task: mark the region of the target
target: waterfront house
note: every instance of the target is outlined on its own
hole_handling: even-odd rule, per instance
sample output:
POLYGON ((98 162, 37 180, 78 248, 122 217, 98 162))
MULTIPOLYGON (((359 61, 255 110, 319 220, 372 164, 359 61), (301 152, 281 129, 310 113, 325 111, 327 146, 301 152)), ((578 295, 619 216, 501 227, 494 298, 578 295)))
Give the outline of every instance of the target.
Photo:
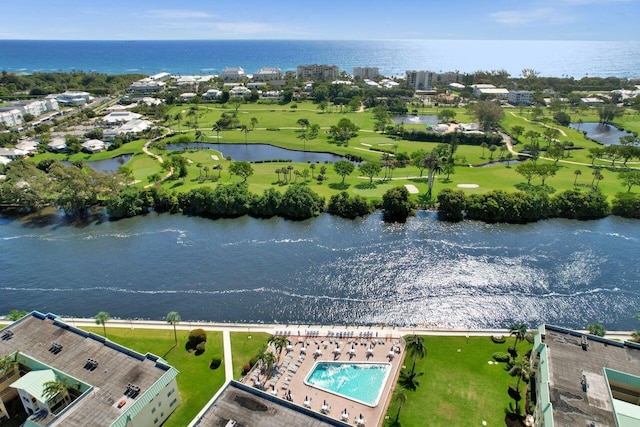
POLYGON ((237 86, 235 87, 229 91, 229 94, 231 98, 242 98, 242 97, 251 95, 251 91, 249 88, 242 86, 237 86))
POLYGON ((5 158, 13 160, 14 159, 18 159, 26 156, 27 152, 23 150, 16 148, 8 148, 0 147, 0 156, 4 157, 5 158))
POLYGON ((65 138, 61 137, 53 137, 47 146, 49 151, 56 152, 63 152, 67 150, 67 146, 65 138))
POLYGON ((109 426, 113 427, 160 426, 179 405, 179 394, 176 381, 177 370, 169 365, 160 357, 150 354, 143 355, 95 334, 86 332, 71 326, 55 315, 34 312, 0 330, 0 357, 14 358, 18 366, 0 378, 0 420, 9 416, 6 410, 7 402, 19 398, 28 416, 25 426, 34 427, 58 427, 109 426), (50 395, 44 392, 44 384, 50 381, 65 381, 69 389, 50 395))
POLYGON ((163 81, 157 80, 150 78, 145 78, 138 81, 132 83, 129 88, 129 92, 144 93, 153 93, 163 91, 166 85, 163 81))
POLYGON ((276 80, 280 80, 282 77, 282 72, 280 68, 274 67, 262 67, 257 73, 253 74, 253 80, 258 81, 264 82, 276 80))
POLYGON ((81 144, 82 150, 89 153, 97 153, 105 150, 106 148, 106 143, 103 141, 96 139, 91 139, 81 144))
POLYGON ((225 67, 219 77, 224 81, 231 81, 236 82, 243 81, 247 77, 244 71, 241 67, 225 67))

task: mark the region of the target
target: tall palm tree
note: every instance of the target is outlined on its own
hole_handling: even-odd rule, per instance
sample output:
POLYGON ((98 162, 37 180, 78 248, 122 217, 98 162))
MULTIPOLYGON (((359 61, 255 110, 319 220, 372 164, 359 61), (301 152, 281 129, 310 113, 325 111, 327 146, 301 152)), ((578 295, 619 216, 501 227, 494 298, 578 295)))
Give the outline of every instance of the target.
POLYGON ((212 128, 213 131, 216 132, 216 139, 219 144, 220 141, 219 133, 223 130, 222 126, 218 123, 214 123, 213 127, 212 128))
POLYGON ((267 352, 262 356, 262 360, 264 364, 265 368, 265 373, 267 377, 268 378, 269 378, 274 369, 275 365, 276 365, 277 359, 274 353, 271 352, 267 352))
POLYGON ((181 317, 177 311, 171 311, 166 315, 166 319, 167 323, 169 323, 173 326, 174 332, 175 346, 178 342, 177 337, 176 324, 180 322, 182 320, 181 317))
POLYGON ((427 197, 430 198, 432 194, 432 190, 434 183, 435 174, 442 172, 442 160, 438 156, 432 153, 424 157, 422 161, 423 166, 428 172, 428 186, 427 197))
POLYGON ((244 124, 242 125, 241 126, 241 132, 243 132, 245 136, 245 144, 249 143, 248 142, 248 134, 251 130, 250 127, 244 124))
POLYGON ((273 336, 269 338, 268 342, 274 345, 275 348, 278 354, 279 355, 280 355, 283 349, 288 345, 289 341, 288 337, 284 336, 273 336))
POLYGON ((204 134, 202 131, 198 130, 196 130, 195 133, 195 138, 197 145, 198 143, 200 144, 200 148, 202 148, 202 144, 204 140, 204 134))
POLYGON ((68 404, 70 400, 69 390, 71 387, 67 381, 65 377, 61 379, 56 377, 56 380, 45 382, 43 385, 43 397, 49 400, 59 394, 63 397, 64 404, 68 404))
POLYGON ((397 387, 394 391, 392 400, 393 399, 398 406, 397 415, 396 413, 395 422, 397 425, 399 418, 402 407, 406 401, 407 399, 406 390, 402 387, 397 387))
POLYGON ((527 332, 527 327, 525 323, 518 323, 513 325, 512 325, 509 331, 510 335, 514 335, 515 339, 513 347, 512 347, 515 352, 518 342, 524 340, 526 336, 527 332))
POLYGON ((103 329, 103 334, 106 338, 106 323, 110 320, 110 316, 107 312, 101 311, 94 318, 97 325, 102 325, 103 329))
POLYGON ((576 186, 578 177, 579 176, 582 174, 581 170, 577 169, 574 172, 575 177, 574 182, 574 186, 576 186))
POLYGON ((419 385, 417 378, 423 375, 422 371, 418 373, 414 372, 408 372, 404 370, 400 372, 399 382, 402 386, 408 390, 415 391, 419 385))
POLYGON ((509 375, 517 377, 516 392, 518 396, 514 396, 514 400, 516 404, 516 413, 520 414, 519 407, 519 401, 522 399, 516 399, 516 397, 520 397, 520 382, 523 381, 528 382, 531 375, 531 367, 527 358, 516 361, 509 370, 509 375))
POLYGON ((414 334, 406 339, 406 344, 407 352, 413 357, 413 362, 411 371, 412 375, 415 371, 415 367, 417 358, 423 359, 427 354, 427 350, 424 344, 424 337, 420 336, 414 334))
POLYGON ((258 119, 256 117, 252 117, 250 120, 251 126, 251 130, 254 130, 256 126, 258 123, 258 119))
POLYGON ((175 114, 173 118, 177 122, 178 126, 178 130, 180 133, 181 129, 181 121, 183 117, 181 112, 179 112, 175 114))

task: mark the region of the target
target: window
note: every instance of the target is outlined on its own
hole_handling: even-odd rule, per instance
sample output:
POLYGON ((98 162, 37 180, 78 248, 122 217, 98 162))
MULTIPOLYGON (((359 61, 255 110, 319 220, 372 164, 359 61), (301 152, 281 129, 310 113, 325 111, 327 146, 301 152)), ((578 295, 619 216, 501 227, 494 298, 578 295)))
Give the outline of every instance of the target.
POLYGON ((157 424, 158 422, 158 418, 155 418, 154 420, 154 424, 157 424))
POLYGON ((156 412, 156 408, 155 407, 151 409, 151 412, 152 414, 156 412))
POLYGON ((175 398, 170 402, 169 406, 171 407, 177 403, 177 398, 175 398))

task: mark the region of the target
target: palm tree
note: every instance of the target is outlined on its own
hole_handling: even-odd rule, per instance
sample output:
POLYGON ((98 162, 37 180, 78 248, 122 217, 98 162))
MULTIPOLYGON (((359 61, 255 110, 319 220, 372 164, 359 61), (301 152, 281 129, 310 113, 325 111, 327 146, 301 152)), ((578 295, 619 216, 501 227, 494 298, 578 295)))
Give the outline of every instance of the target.
POLYGON ((516 349, 518 342, 524 340, 527 333, 527 327, 525 323, 519 323, 511 326, 510 331, 509 329, 510 335, 516 336, 515 337, 515 339, 513 347, 512 347, 514 351, 518 351, 516 349))
POLYGON ((576 186, 578 177, 579 176, 582 174, 581 170, 577 169, 574 172, 575 177, 574 182, 574 186, 576 186))
POLYGON ((279 355, 280 355, 283 349, 289 344, 289 340, 288 337, 284 336, 273 336, 267 341, 272 344, 273 344, 278 354, 279 355))
POLYGON ((178 344, 176 326, 176 324, 180 322, 181 321, 181 317, 177 311, 170 311, 166 316, 166 322, 172 324, 174 330, 174 334, 175 344, 176 346, 178 344))
POLYGON ((435 174, 442 171, 441 159, 437 157, 433 152, 424 157, 422 161, 424 168, 428 170, 428 186, 427 197, 430 198, 432 194, 432 190, 434 183, 435 174))
POLYGON ((61 394, 63 398, 64 403, 67 404, 70 399, 69 392, 70 386, 65 378, 62 379, 56 378, 56 380, 45 382, 43 385, 43 395, 48 401, 59 394, 61 394))
POLYGON ((181 112, 179 112, 175 114, 173 118, 177 122, 178 126, 179 133, 181 130, 181 121, 183 117, 181 112))
POLYGON ((414 334, 406 339, 406 344, 407 352, 412 356, 413 360, 411 374, 415 373, 415 368, 417 357, 421 359, 425 357, 427 352, 426 348, 424 344, 424 337, 420 336, 414 334))
POLYGON ((405 389, 401 387, 397 387, 394 391, 392 400, 393 399, 398 406, 398 410, 395 418, 395 422, 397 425, 399 418, 402 407, 406 401, 407 397, 405 389))
POLYGON ((274 353, 270 352, 266 352, 262 357, 262 360, 264 364, 265 368, 265 373, 267 377, 271 377, 270 376, 276 364, 277 359, 274 353))
POLYGON ((486 142, 482 142, 480 145, 482 148, 482 153, 481 158, 484 158, 485 153, 485 149, 489 146, 488 145, 486 142))
POLYGON ((220 141, 219 134, 223 129, 221 125, 215 122, 212 128, 212 131, 216 132, 216 139, 219 144, 220 141))
POLYGON ((300 135, 300 137, 303 141, 303 151, 307 152, 306 151, 306 141, 308 140, 308 136, 306 132, 300 135))
POLYGON ((423 375, 422 371, 418 373, 412 372, 408 372, 404 369, 400 374, 399 382, 405 389, 415 391, 419 385, 417 378, 423 375))
POLYGON ((254 130, 256 125, 258 124, 258 119, 256 117, 252 117, 250 120, 251 125, 251 129, 254 130))
POLYGON ((521 380, 528 382, 531 375, 531 368, 527 358, 520 360, 516 361, 509 370, 509 375, 517 377, 516 390, 517 396, 513 396, 516 406, 516 413, 520 414, 519 407, 519 402, 521 399, 520 392, 519 388, 521 380))
POLYGON ((245 144, 249 143, 248 142, 248 133, 249 133, 251 129, 246 125, 242 124, 244 125, 241 125, 241 132, 243 132, 245 136, 245 144))
POLYGON ((94 318, 97 325, 102 325, 103 329, 103 334, 106 338, 106 323, 110 320, 110 316, 107 312, 101 311, 94 318))
MULTIPOLYGON (((195 137, 196 143, 202 144, 204 139, 204 134, 202 131, 198 130, 196 130, 195 133, 195 137)), ((202 148, 202 146, 199 147, 202 148)))
POLYGON ((0 358, 0 371, 5 378, 9 378, 14 374, 19 365, 18 358, 19 351, 15 351, 14 355, 8 355, 4 358, 0 358))

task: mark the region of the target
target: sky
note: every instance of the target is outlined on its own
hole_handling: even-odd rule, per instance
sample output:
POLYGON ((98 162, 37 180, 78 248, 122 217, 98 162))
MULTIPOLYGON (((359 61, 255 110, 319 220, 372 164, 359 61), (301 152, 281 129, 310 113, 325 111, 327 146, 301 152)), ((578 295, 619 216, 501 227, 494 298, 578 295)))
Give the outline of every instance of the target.
POLYGON ((640 40, 640 27, 637 23, 640 10, 640 0, 341 0, 308 1, 304 0, 240 1, 218 0, 199 1, 189 0, 26 0, 22 1, 6 0, 2 2, 0 39, 58 40, 191 40, 222 39, 352 40, 445 39, 476 40, 640 40))

